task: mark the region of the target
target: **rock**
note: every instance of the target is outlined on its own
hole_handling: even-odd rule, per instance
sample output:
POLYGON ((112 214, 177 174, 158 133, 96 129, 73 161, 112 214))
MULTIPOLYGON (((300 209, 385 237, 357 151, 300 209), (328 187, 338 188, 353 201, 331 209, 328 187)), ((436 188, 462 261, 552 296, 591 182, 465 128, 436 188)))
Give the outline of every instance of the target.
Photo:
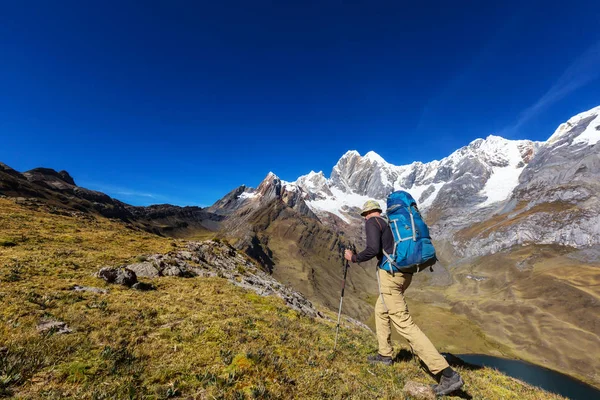
POLYGON ((416 382, 412 381, 408 381, 403 389, 404 393, 408 396, 415 399, 430 400, 435 400, 436 397, 431 386, 416 382))
POLYGON ((189 276, 189 275, 186 270, 182 269, 180 266, 176 265, 167 265, 161 272, 162 276, 173 276, 180 277, 189 276))
POLYGON ((184 260, 192 260, 193 258, 193 254, 189 251, 179 251, 178 253, 179 257, 183 259, 184 260))
POLYGON ((76 291, 83 291, 95 293, 106 294, 108 293, 108 290, 94 287, 88 287, 76 285, 74 285, 71 289, 71 290, 76 291))
POLYGON ((138 263, 127 265, 127 268, 134 272, 137 277, 154 278, 159 276, 159 271, 152 262, 143 262, 142 263, 138 263))
POLYGON ((97 276, 103 279, 109 283, 121 284, 130 287, 137 282, 137 276, 134 272, 127 268, 119 268, 105 267, 100 269, 97 276))
POLYGON ((51 333, 51 332, 59 334, 67 334, 72 332, 72 329, 69 328, 66 323, 60 321, 54 320, 45 320, 38 323, 37 330, 41 333, 51 333))
POLYGON ((149 283, 142 282, 138 282, 133 285, 132 284, 132 289, 138 290, 141 291, 149 291, 156 290, 156 288, 153 284, 149 283))

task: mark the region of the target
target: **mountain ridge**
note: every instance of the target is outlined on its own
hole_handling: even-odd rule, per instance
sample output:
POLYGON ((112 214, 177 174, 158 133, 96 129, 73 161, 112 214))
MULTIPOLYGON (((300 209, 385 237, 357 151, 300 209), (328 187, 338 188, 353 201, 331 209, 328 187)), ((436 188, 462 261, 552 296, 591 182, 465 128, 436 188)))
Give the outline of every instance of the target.
POLYGON ((76 185, 75 181, 67 171, 59 171, 49 168, 38 167, 21 173, 0 162, 0 195, 17 198, 21 202, 33 208, 43 207, 53 212, 64 213, 83 213, 91 216, 100 215, 109 218, 121 220, 132 228, 143 230, 161 235, 177 236, 186 235, 191 232, 216 230, 221 217, 211 213, 202 208, 194 206, 181 207, 168 204, 157 204, 149 206, 133 206, 113 198, 102 192, 87 189, 76 185))

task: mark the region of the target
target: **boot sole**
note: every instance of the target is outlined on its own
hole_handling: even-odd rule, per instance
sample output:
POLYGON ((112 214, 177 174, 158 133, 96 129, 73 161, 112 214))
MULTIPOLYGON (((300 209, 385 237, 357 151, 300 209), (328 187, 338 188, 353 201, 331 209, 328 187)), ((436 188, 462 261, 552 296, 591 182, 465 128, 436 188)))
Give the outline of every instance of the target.
POLYGON ((440 393, 436 393, 436 396, 444 396, 457 390, 461 388, 464 384, 462 377, 459 381, 451 385, 451 386, 444 390, 439 392, 440 393))

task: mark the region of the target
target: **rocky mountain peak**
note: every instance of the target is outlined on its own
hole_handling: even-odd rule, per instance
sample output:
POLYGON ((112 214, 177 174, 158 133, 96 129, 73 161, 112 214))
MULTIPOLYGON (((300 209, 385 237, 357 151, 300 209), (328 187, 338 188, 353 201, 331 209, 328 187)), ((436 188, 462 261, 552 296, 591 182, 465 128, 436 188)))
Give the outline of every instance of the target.
POLYGON ((61 179, 67 183, 72 184, 70 185, 76 186, 74 179, 73 179, 67 171, 63 170, 61 171, 59 171, 58 174, 61 178, 61 179))
POLYGON ((281 179, 271 171, 268 174, 258 187, 256 193, 266 199, 270 200, 277 197, 281 196, 282 183, 281 179))
POLYGON ((348 150, 339 160, 347 158, 360 157, 360 153, 358 151, 354 150, 348 150))
POLYGON ((365 154, 364 159, 365 159, 372 162, 373 163, 378 163, 383 165, 388 164, 380 155, 373 151, 370 151, 365 154))
POLYGON ((328 185, 329 182, 322 171, 318 172, 318 173, 312 171, 308 174, 300 177, 293 183, 298 186, 306 192, 307 194, 312 195, 312 198, 322 198, 324 195, 331 194, 328 185))
POLYGON ((36 168, 23 173, 27 180, 31 182, 44 185, 55 190, 72 190, 76 185, 73 179, 68 172, 64 171, 57 172, 56 170, 49 168, 36 168))

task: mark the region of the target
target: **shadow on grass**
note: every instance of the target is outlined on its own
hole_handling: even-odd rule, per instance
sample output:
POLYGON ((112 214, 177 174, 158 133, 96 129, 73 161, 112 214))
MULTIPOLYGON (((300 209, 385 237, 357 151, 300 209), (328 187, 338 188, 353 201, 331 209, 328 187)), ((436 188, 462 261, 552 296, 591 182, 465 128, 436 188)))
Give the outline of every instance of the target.
POLYGON ((449 396, 458 397, 464 399, 470 400, 474 398, 469 394, 461 389, 446 395, 449 396))
POLYGON ((405 349, 401 349, 396 355, 393 360, 393 363, 407 362, 412 360, 413 359, 413 355, 410 350, 405 349))
POLYGON ((468 363, 450 353, 441 353, 442 355, 450 365, 450 366, 455 367, 459 367, 463 369, 472 370, 479 370, 483 368, 483 366, 468 363))

